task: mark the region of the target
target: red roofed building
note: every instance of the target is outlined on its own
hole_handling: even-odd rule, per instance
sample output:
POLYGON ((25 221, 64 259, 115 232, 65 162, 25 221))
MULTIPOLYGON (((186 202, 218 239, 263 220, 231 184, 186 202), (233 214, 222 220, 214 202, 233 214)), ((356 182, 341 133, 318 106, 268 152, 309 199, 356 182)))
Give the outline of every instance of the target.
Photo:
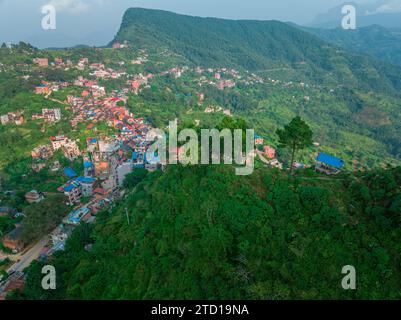
POLYGON ((4 237, 2 241, 4 247, 5 247, 12 250, 21 251, 24 247, 24 243, 21 238, 22 234, 22 228, 19 226, 12 231, 6 235, 4 237))
POLYGON ((2 297, 5 297, 7 294, 8 293, 12 291, 17 290, 21 292, 23 292, 25 285, 25 280, 23 279, 17 279, 15 280, 11 280, 5 287, 2 293, 2 297))
POLYGON ((263 155, 270 159, 274 159, 276 156, 276 151, 275 149, 270 147, 271 146, 264 146, 264 151, 263 155))
POLYGON ((91 87, 95 85, 95 82, 90 80, 86 80, 85 82, 84 80, 84 86, 89 87, 91 87))
POLYGON ((132 88, 137 90, 138 89, 139 89, 141 84, 140 83, 139 81, 133 81, 132 84, 132 88))
POLYGON ((104 195, 108 194, 107 193, 105 189, 101 188, 96 188, 94 191, 95 194, 104 195))
POLYGON ((117 119, 113 119, 113 127, 116 128, 119 126, 122 126, 122 122, 117 119))
POLYGON ((35 93, 38 94, 48 94, 50 91, 49 87, 48 87, 44 85, 40 85, 42 86, 37 86, 35 89, 35 93))
POLYGON ((34 60, 33 58, 33 63, 34 63, 41 67, 47 67, 49 65, 48 60, 47 58, 35 58, 34 60))

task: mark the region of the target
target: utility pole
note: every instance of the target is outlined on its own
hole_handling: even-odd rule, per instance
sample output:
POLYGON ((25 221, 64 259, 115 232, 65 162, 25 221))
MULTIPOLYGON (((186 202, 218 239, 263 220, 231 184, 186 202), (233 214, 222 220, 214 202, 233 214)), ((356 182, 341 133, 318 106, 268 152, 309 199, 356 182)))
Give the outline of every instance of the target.
POLYGON ((130 221, 127 207, 126 206, 125 210, 128 223, 128 225, 130 225, 130 221))

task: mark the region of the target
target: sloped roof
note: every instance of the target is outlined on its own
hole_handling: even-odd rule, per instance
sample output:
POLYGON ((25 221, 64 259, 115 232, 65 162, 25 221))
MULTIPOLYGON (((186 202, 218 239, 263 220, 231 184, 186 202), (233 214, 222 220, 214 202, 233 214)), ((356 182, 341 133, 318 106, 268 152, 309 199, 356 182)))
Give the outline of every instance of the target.
POLYGON ((320 153, 316 159, 316 160, 325 164, 329 166, 334 167, 339 169, 343 167, 344 165, 344 161, 338 158, 324 153, 320 153))
POLYGON ((17 227, 6 235, 6 238, 12 240, 19 240, 22 234, 23 228, 19 226, 20 227, 17 227))

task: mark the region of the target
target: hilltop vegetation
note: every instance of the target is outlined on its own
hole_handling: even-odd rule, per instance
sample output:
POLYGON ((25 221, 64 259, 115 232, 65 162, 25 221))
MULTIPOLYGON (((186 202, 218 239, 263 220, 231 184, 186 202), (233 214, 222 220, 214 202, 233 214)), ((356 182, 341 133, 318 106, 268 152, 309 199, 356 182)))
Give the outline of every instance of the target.
POLYGON ((354 54, 331 45, 308 33, 281 22, 275 21, 254 21, 242 20, 238 21, 210 18, 203 18, 180 15, 164 11, 133 8, 126 11, 121 26, 114 41, 129 41, 139 47, 156 48, 166 48, 182 56, 193 64, 213 67, 222 66, 246 69, 252 71, 261 71, 279 68, 288 73, 287 68, 294 71, 297 76, 321 84, 340 84, 346 87, 356 87, 368 90, 372 89, 382 91, 395 91, 401 89, 400 69, 373 59, 367 56, 354 54))
POLYGON ((400 254, 401 173, 400 168, 386 171, 373 171, 364 175, 339 179, 323 179, 313 174, 291 177, 279 171, 262 168, 249 177, 236 177, 230 168, 217 166, 181 167, 171 166, 165 174, 156 173, 149 175, 113 210, 102 212, 94 229, 85 225, 79 228, 67 243, 66 251, 52 261, 58 272, 58 288, 56 292, 43 291, 40 287, 41 263, 31 266, 24 298, 33 299, 260 299, 400 299, 400 254), (341 289, 342 269, 346 265, 354 265, 357 271, 357 290, 352 292, 341 289), (129 211, 129 225, 126 217, 125 208, 129 211), (89 251, 84 249, 89 244, 94 244, 89 251))

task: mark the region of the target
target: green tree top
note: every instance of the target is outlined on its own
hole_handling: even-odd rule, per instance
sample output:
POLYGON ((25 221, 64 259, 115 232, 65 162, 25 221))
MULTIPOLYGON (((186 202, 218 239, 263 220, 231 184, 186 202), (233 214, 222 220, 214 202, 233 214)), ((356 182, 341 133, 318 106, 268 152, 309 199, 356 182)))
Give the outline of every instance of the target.
POLYGON ((291 148, 292 152, 291 163, 291 167, 290 171, 292 174, 294 161, 296 151, 312 146, 313 141, 312 140, 313 133, 309 126, 298 116, 282 129, 277 129, 276 133, 279 137, 279 142, 281 145, 281 147, 287 147, 291 148))

